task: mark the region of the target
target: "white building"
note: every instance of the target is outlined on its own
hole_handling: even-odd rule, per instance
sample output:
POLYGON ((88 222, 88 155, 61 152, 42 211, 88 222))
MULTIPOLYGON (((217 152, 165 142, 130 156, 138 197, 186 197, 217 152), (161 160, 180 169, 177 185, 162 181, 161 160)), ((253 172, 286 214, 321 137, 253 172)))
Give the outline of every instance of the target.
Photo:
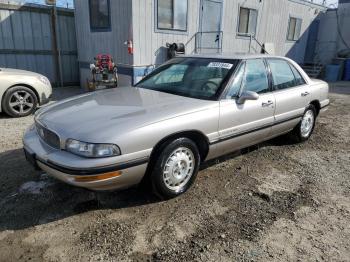
POLYGON ((86 84, 86 79, 90 76, 89 65, 92 61, 94 56, 99 53, 108 53, 112 55, 118 64, 120 83, 125 84, 135 83, 156 66, 166 60, 166 43, 184 43, 187 54, 197 52, 261 52, 260 44, 265 44, 269 51, 279 55, 286 55, 301 64, 305 62, 312 62, 313 58, 307 50, 314 50, 317 42, 317 30, 313 30, 320 13, 326 11, 327 7, 301 0, 158 0, 75 0, 75 16, 77 32, 78 58, 82 85, 86 84), (128 53, 127 41, 132 41, 133 47, 133 54, 128 53))

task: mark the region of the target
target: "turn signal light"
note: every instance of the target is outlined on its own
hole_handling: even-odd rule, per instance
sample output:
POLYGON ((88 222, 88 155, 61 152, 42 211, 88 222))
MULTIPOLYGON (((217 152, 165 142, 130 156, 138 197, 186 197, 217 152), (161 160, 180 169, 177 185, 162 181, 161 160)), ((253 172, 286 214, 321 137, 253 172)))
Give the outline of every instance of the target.
POLYGON ((123 173, 120 171, 113 171, 115 172, 102 173, 104 174, 97 175, 79 176, 75 176, 74 179, 77 182, 90 182, 102 180, 111 178, 120 176, 123 173))

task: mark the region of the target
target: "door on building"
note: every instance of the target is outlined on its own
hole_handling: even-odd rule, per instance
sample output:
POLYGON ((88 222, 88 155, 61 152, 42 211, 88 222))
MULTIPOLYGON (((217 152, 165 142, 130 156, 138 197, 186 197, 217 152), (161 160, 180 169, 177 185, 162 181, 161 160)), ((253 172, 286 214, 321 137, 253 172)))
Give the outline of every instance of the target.
POLYGON ((320 21, 318 20, 314 20, 311 24, 309 30, 309 32, 307 44, 305 56, 305 63, 312 63, 314 62, 317 40, 318 36, 319 26, 320 21))
POLYGON ((221 22, 222 18, 223 0, 201 0, 200 14, 199 23, 199 31, 196 37, 196 51, 200 53, 215 53, 221 51, 222 41, 221 22))

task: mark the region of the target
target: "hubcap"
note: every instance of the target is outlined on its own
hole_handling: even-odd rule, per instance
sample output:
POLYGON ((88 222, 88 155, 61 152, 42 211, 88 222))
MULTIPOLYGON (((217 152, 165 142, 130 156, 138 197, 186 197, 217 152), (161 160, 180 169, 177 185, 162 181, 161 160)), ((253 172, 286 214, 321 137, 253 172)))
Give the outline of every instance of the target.
POLYGON ((22 90, 16 92, 11 95, 9 105, 12 109, 14 111, 19 114, 23 114, 27 113, 33 108, 34 104, 34 99, 31 94, 26 91, 22 90))
POLYGON ((167 188, 177 192, 181 190, 187 183, 190 179, 193 174, 195 165, 195 161, 194 156, 191 150, 185 147, 180 147, 172 152, 166 162, 163 172, 163 179, 167 188))
POLYGON ((304 115, 301 124, 301 135, 304 137, 308 137, 310 134, 312 130, 314 123, 314 115, 312 110, 308 110, 304 115))

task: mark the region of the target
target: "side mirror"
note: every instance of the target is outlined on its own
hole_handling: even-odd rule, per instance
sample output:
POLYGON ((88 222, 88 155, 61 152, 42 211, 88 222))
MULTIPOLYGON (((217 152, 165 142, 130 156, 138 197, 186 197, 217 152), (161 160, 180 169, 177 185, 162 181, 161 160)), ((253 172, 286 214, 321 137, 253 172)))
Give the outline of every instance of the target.
POLYGON ((239 96, 237 100, 237 104, 245 104, 243 103, 247 100, 256 100, 260 97, 259 96, 256 92, 250 91, 243 91, 241 95, 239 96))

